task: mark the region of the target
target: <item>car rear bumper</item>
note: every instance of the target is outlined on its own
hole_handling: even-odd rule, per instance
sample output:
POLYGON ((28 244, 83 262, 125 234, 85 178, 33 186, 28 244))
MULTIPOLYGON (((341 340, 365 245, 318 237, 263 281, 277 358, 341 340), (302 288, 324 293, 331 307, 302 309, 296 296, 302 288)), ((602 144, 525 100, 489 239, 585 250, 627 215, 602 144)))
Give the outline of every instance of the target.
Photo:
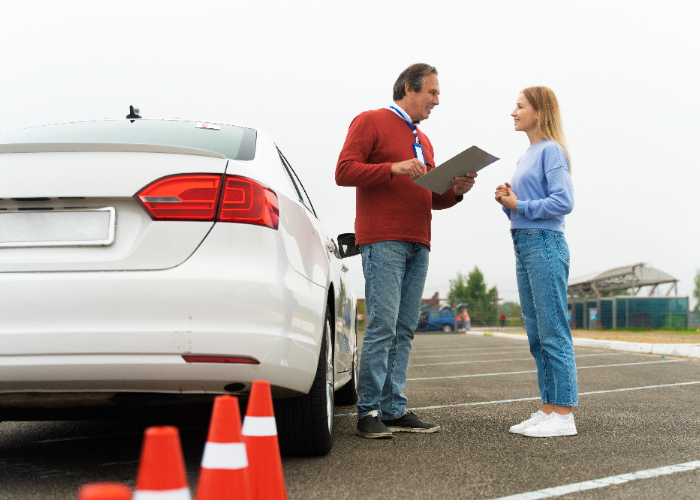
MULTIPOLYGON (((258 365, 225 363, 187 363, 180 355, 70 355, 48 356, 0 356, 0 406, 63 406, 61 398, 50 397, 38 398, 37 393, 70 393, 74 395, 65 398, 66 403, 92 404, 88 399, 94 399, 96 405, 105 403, 92 395, 81 402, 78 393, 106 393, 112 394, 137 392, 183 394, 202 394, 247 393, 253 380, 267 380, 271 382, 275 397, 288 397, 308 392, 308 388, 302 382, 308 378, 308 372, 285 365, 284 342, 276 342, 283 345, 268 345, 272 352, 279 351, 280 362, 266 362, 258 365)), ((286 356, 298 355, 297 349, 292 346, 286 356)))
POLYGON ((198 250, 182 266, 160 271, 19 273, 0 273, 0 393, 61 392, 160 392, 186 394, 227 392, 223 387, 233 383, 244 384, 244 392, 253 380, 269 380, 277 397, 307 393, 315 375, 322 333, 326 291, 291 268, 276 231, 254 226, 216 224, 198 250), (242 356, 254 359, 260 364, 188 363, 182 358, 186 355, 242 356))

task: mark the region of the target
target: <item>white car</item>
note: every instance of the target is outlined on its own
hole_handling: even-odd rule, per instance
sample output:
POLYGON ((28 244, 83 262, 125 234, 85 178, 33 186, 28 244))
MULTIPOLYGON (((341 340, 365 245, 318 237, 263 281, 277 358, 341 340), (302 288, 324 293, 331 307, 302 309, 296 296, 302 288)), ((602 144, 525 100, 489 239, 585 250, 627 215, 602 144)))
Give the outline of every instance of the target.
POLYGON ((260 130, 235 125, 177 120, 145 120, 132 113, 126 119, 47 125, 0 134, 0 420, 11 420, 27 414, 46 415, 50 408, 138 405, 188 402, 200 395, 232 394, 245 396, 254 380, 269 380, 275 400, 279 437, 283 454, 326 455, 333 442, 333 402, 352 404, 357 400, 356 300, 344 278, 346 269, 339 259, 357 253, 352 233, 335 241, 323 230, 302 184, 271 138, 260 130))

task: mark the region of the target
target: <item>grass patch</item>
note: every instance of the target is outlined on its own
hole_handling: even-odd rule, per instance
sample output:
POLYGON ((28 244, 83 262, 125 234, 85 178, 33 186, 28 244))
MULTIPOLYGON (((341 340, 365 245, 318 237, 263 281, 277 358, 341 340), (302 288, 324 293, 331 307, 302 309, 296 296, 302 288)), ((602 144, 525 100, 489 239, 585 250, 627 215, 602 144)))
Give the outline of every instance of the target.
POLYGON ((639 328, 618 328, 602 330, 602 332, 635 333, 644 334, 648 333, 651 334, 664 333, 688 335, 700 335, 700 328, 665 328, 653 329, 643 328, 639 328))
MULTIPOLYGON (((642 331, 618 330, 578 330, 572 330, 572 336, 575 338, 585 338, 601 340, 611 340, 644 343, 652 343, 669 344, 684 343, 691 344, 700 343, 700 333, 694 329, 687 330, 651 330, 643 329, 642 331)), ((515 334, 523 334, 527 333, 524 330, 520 331, 509 331, 506 333, 515 334)))
POLYGON ((658 330, 651 331, 647 330, 640 332, 625 330, 621 331, 615 330, 573 330, 571 335, 575 338, 588 338, 602 340, 612 340, 643 343, 661 343, 665 344, 686 343, 700 343, 700 337, 695 330, 687 331, 682 331, 672 330, 668 331, 658 330))

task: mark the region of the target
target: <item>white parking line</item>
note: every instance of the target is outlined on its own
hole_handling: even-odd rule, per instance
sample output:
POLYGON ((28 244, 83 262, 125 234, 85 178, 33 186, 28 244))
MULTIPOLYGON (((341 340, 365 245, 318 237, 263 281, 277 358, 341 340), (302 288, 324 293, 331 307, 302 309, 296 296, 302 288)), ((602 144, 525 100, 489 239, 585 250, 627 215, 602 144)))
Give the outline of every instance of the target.
MULTIPOLYGON (((491 346, 475 348, 459 348, 455 349, 451 348, 443 348, 426 351, 421 352, 421 351, 412 348, 412 354, 417 353, 421 355, 432 355, 441 351, 453 352, 474 351, 492 350, 497 349, 498 346, 491 346)), ((508 348, 517 348, 521 350, 529 348, 526 346, 512 346, 512 345, 508 348)))
MULTIPOLYGON (((448 376, 431 377, 411 378, 407 378, 406 381, 425 380, 450 379, 459 378, 465 378, 489 376, 520 374, 531 373, 536 373, 536 370, 527 370, 529 371, 506 372, 497 373, 475 374, 448 376)), ((687 361, 682 359, 676 359, 674 360, 653 361, 647 362, 641 362, 617 364, 601 365, 577 367, 577 370, 593 368, 598 368, 615 367, 637 365, 642 365, 662 363, 681 362, 687 361)))
POLYGON ((482 352, 476 353, 472 352, 468 353, 446 354, 435 355, 417 356, 411 356, 411 359, 435 358, 454 357, 458 356, 485 355, 494 355, 501 354, 507 352, 530 352, 524 349, 503 349, 498 351, 488 352, 482 352))
POLYGON ((519 494, 502 497, 493 500, 536 500, 560 496, 576 492, 605 487, 613 485, 626 483, 635 480, 693 470, 700 468, 700 461, 694 461, 652 469, 644 470, 636 472, 576 483, 519 494))
MULTIPOLYGON (((463 403, 447 405, 438 405, 422 407, 412 408, 412 410, 426 410, 461 407, 485 405, 505 403, 541 400, 540 396, 535 397, 501 400, 463 403)), ((578 396, 592 395, 619 392, 673 387, 700 384, 700 381, 691 381, 689 382, 684 382, 668 384, 634 387, 579 393, 578 396)), ((344 414, 336 414, 335 417, 356 416, 358 413, 348 413, 344 414)))
MULTIPOLYGON (((431 351, 445 349, 480 349, 493 347, 493 345, 485 347, 471 348, 465 347, 465 345, 469 345, 471 344, 448 345, 431 346, 427 346, 423 347, 414 343, 413 346, 413 350, 416 351, 416 350, 429 352, 431 351)), ((505 342, 501 342, 497 345, 505 344, 505 342)))
MULTIPOLYGON (((492 360, 477 360, 467 361, 447 362, 433 363, 419 364, 409 365, 409 368, 418 367, 430 366, 445 365, 464 364, 481 363, 496 362, 511 361, 532 361, 533 359, 531 355, 530 357, 526 358, 516 358, 492 360)), ((600 353, 580 355, 576 355, 576 359, 583 357, 596 356, 619 355, 630 354, 622 352, 612 352, 608 353, 600 353)))

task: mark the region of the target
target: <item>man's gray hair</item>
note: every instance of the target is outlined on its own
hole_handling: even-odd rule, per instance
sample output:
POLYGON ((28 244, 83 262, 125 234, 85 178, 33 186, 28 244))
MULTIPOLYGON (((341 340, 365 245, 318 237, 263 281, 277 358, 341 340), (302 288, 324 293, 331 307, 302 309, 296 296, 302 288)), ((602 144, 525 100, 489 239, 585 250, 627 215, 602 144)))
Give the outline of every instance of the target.
POLYGON ((425 80, 425 76, 432 74, 438 75, 437 69, 433 66, 422 63, 416 63, 405 69, 399 76, 393 87, 393 101, 400 101, 406 94, 405 84, 408 83, 409 89, 415 92, 421 92, 425 80))

